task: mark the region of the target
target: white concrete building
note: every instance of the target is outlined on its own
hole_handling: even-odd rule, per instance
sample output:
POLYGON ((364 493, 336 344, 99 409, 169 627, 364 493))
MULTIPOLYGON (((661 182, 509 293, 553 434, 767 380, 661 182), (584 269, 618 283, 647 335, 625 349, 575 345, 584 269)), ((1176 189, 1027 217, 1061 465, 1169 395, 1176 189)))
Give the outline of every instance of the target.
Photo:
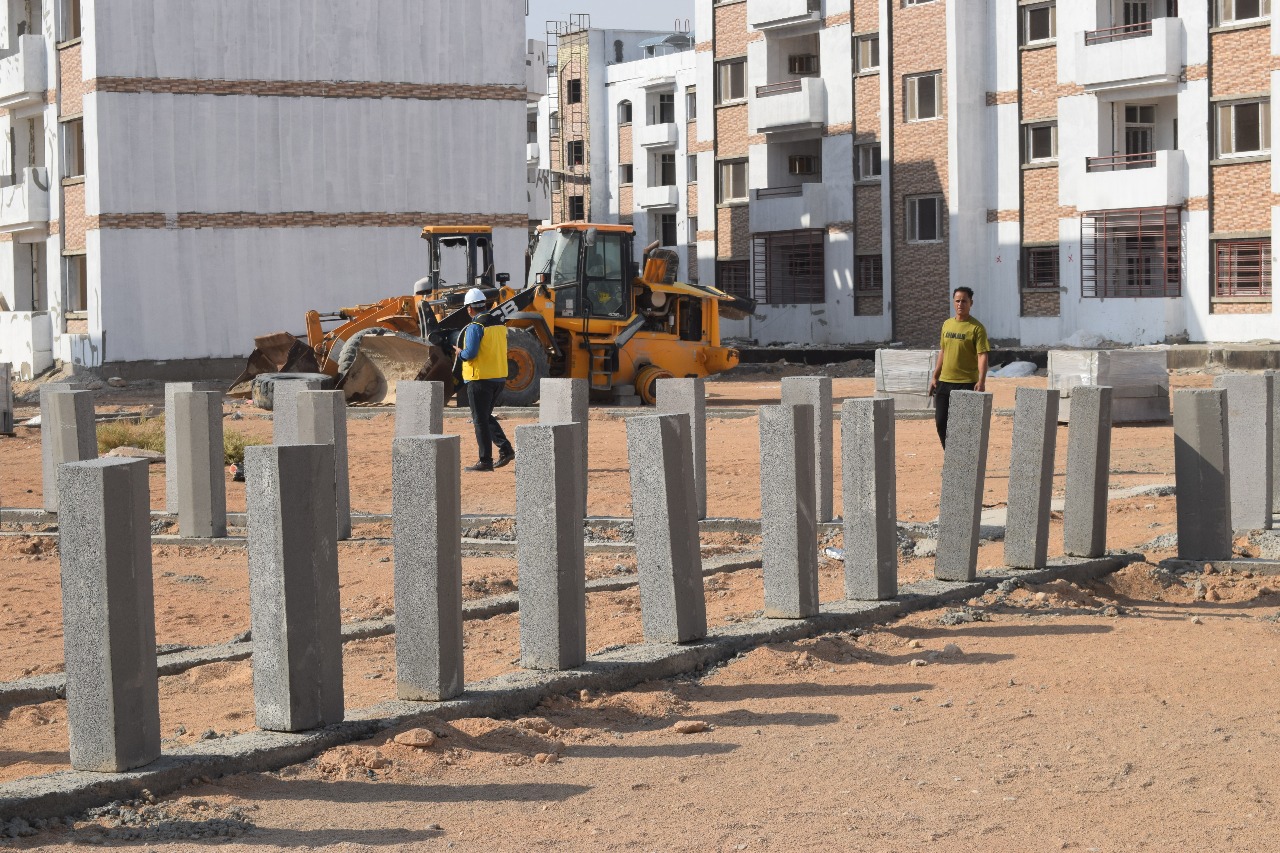
POLYGON ((251 349, 254 335, 281 329, 300 331, 305 309, 331 309, 407 292, 426 267, 419 231, 424 224, 474 223, 495 225, 498 269, 520 275, 529 214, 521 157, 529 64, 519 0, 471 0, 465 15, 449 0, 367 0, 356 15, 340 0, 267 0, 258 4, 185 0, 8 0, 0 5, 0 102, 11 155, 0 159, 0 234, 0 361, 13 361, 26 376, 57 360, 87 365, 180 360, 238 359, 251 349))

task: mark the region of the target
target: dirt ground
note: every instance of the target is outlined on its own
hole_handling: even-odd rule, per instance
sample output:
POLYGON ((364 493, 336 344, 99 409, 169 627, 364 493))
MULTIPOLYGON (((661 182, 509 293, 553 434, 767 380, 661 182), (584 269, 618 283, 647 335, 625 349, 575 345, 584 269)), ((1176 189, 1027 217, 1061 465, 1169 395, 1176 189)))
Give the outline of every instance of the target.
MULTIPOLYGON (((1146 551, 1146 559, 1087 589, 1063 583, 992 593, 956 614, 922 612, 870 632, 760 648, 717 669, 615 695, 555 697, 528 720, 423 721, 439 740, 422 751, 384 738, 336 748, 299 767, 215 781, 154 803, 129 803, 11 843, 49 850, 88 842, 188 850, 196 839, 221 839, 230 848, 418 849, 435 845, 483 850, 552 847, 653 850, 936 849, 1270 849, 1277 717, 1269 678, 1276 663, 1280 580, 1226 572, 1177 577, 1156 565, 1173 551, 1155 537, 1174 531, 1174 498, 1145 496, 1111 502, 1109 546, 1146 551), (673 724, 705 722, 704 731, 679 734, 673 724)), ((159 643, 199 645, 228 641, 248 628, 247 557, 242 548, 157 545, 153 551, 159 643)), ((62 648, 56 540, 45 536, 0 536, 0 681, 61 670, 62 648)), ((759 516, 758 424, 754 416, 717 417, 716 407, 751 407, 779 400, 776 373, 708 383, 708 498, 711 516, 759 516)), ((250 663, 207 665, 161 680, 161 714, 166 746, 253 729, 250 663)), ((52 703, 0 709, 0 782, 67 767, 66 706, 52 703)), ((383 525, 362 525, 339 550, 344 622, 392 614, 392 550, 383 525)), ((927 522, 937 517, 941 454, 930 420, 899 420, 897 438, 900 520, 927 522)), ((591 419, 589 512, 597 516, 630 515, 624 422, 598 410, 591 419)), ((391 415, 350 420, 352 506, 356 511, 389 512, 391 415)), ((1172 431, 1165 426, 1119 426, 1113 441, 1112 487, 1173 482, 1172 431)), ((394 697, 394 639, 382 637, 344 645, 345 700, 352 709, 394 697)), ((518 653, 518 616, 467 621, 465 663, 469 682, 511 671, 518 653)), ((7 506, 40 506, 39 431, 23 428, 0 442, 0 502, 7 506)), ((588 649, 641 641, 637 590, 589 595, 588 649)), ((706 580, 709 624, 758 617, 763 594, 760 570, 717 574, 706 580)), ((463 473, 464 513, 513 513, 514 473, 463 473)), ((513 554, 464 558, 467 598, 512 592, 517 578, 513 554)), ((994 417, 984 506, 1001 506, 1006 496, 1012 418, 994 417)), ((104 394, 100 407, 135 411, 158 402, 158 386, 104 394)), ((633 555, 588 555, 589 578, 635 570, 633 555)), ((842 563, 824 558, 820 570, 823 601, 842 596, 842 563)), ((899 569, 903 583, 931 576, 932 558, 913 556, 909 541, 899 569)), ((1035 378, 991 381, 997 411, 1012 408, 1015 387, 1045 383, 1035 378)), ((758 537, 708 533, 703 541, 723 552, 759 548, 758 537)), ((249 407, 228 406, 243 415, 227 425, 267 438, 271 427, 249 407)), ((836 379, 836 400, 871 393, 871 379, 836 379)), ((979 550, 980 567, 1001 566, 1003 545, 992 541, 979 550)), ((164 507, 163 465, 152 466, 153 507, 164 507)), ((1174 388, 1206 386, 1211 376, 1173 376, 1174 388)), ((1059 432, 1056 491, 1061 494, 1066 427, 1059 432)), ((466 419, 446 418, 446 428, 470 444, 466 419)), ((243 485, 230 482, 229 507, 243 508, 243 485)), ((1051 554, 1060 553, 1061 519, 1054 514, 1051 554)))

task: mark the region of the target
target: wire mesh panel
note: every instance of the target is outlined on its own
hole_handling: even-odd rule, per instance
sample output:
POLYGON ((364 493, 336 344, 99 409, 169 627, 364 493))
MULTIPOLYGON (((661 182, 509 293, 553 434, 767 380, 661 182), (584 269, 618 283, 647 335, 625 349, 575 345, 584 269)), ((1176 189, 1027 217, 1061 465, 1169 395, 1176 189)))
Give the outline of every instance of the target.
POLYGON ((1215 295, 1221 297, 1265 297, 1271 295, 1272 266, 1271 261, 1271 239, 1256 240, 1241 240, 1219 241, 1215 247, 1215 295))
POLYGON ((1177 297, 1181 295, 1181 209, 1174 207, 1153 207, 1085 213, 1082 217, 1082 296, 1096 298, 1136 297, 1141 298, 1177 297))
POLYGON ((798 230, 758 234, 753 237, 754 270, 753 297, 759 304, 812 304, 825 302, 824 271, 825 267, 824 230, 798 230))

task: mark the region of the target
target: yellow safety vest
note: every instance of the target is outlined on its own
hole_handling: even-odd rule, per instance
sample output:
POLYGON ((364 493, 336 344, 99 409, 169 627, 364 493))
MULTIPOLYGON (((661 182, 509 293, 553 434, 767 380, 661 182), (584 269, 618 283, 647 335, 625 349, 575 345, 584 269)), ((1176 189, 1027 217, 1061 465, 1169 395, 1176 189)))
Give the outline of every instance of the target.
POLYGON ((486 327, 482 326, 483 334, 478 354, 473 360, 463 362, 462 371, 463 380, 468 382, 486 379, 506 379, 508 375, 507 350, 507 331, 505 325, 498 324, 486 327))

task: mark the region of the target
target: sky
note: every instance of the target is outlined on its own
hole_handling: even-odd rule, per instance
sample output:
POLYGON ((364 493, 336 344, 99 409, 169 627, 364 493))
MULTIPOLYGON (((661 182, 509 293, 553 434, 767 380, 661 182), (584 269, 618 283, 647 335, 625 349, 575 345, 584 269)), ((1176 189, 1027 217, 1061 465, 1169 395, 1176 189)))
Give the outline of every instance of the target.
POLYGON ((590 14, 592 27, 656 30, 672 30, 676 19, 688 19, 692 28, 694 12, 694 0, 602 0, 527 0, 529 11, 527 19, 527 37, 545 40, 546 22, 550 20, 568 20, 571 14, 584 13, 590 14))

